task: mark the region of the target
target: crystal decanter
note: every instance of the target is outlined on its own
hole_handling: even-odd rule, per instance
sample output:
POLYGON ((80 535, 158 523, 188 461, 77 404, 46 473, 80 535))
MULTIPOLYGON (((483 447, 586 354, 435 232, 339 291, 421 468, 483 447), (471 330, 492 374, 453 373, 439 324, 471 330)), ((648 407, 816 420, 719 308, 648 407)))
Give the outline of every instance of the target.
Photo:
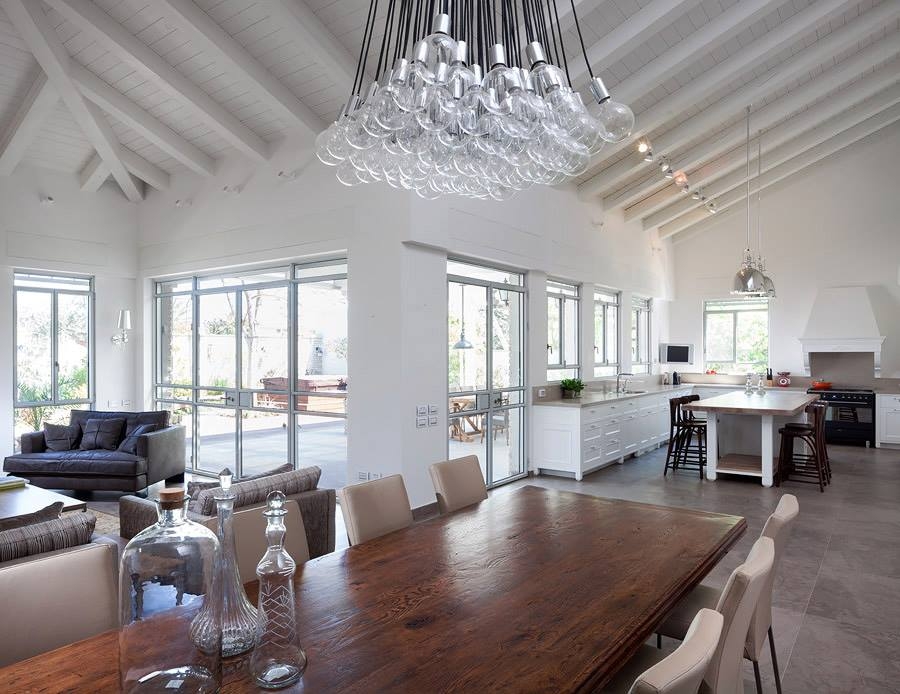
POLYGON ((158 501, 158 522, 137 534, 124 548, 120 564, 120 608, 119 659, 120 687, 122 692, 194 692, 204 694, 218 691, 221 681, 221 602, 215 577, 221 554, 220 543, 211 530, 186 518, 188 498, 181 487, 161 490, 158 501), (205 638, 199 641, 192 638, 192 625, 198 612, 206 610, 209 617, 205 638))
POLYGON ((297 565, 284 548, 285 528, 284 517, 287 512, 284 508, 285 496, 282 492, 274 491, 267 496, 267 509, 263 514, 267 520, 266 536, 268 548, 255 570, 259 580, 259 637, 250 661, 250 674, 255 684, 264 689, 280 689, 298 681, 306 668, 307 658, 297 638, 293 578, 297 565))
MULTIPOLYGON (((233 509, 235 497, 231 489, 233 473, 226 467, 219 475, 220 489, 215 496, 218 512, 217 536, 222 548, 221 558, 216 578, 219 583, 222 602, 221 608, 222 656, 226 658, 247 652, 255 646, 257 631, 257 611, 247 598, 240 577, 237 564, 233 522, 233 509)), ((209 609, 204 609, 198 616, 193 627, 197 639, 204 640, 204 632, 214 627, 209 609)))

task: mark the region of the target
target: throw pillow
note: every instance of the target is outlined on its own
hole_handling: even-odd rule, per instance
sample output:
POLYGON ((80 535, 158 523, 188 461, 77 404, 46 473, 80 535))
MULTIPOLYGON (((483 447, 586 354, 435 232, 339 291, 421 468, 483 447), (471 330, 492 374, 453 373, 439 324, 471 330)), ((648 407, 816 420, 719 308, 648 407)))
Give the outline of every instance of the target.
POLYGON ((98 449, 115 450, 121 439, 125 422, 124 418, 111 418, 107 419, 90 419, 86 421, 79 450, 94 450, 98 449))
POLYGON ((129 433, 126 436, 119 445, 116 450, 136 455, 137 451, 138 438, 142 435, 157 431, 159 428, 157 424, 143 424, 136 427, 129 433))
MULTIPOLYGON (((187 493, 191 499, 189 503, 189 510, 199 513, 197 503, 200 492, 212 489, 218 489, 219 485, 218 481, 210 481, 206 482, 196 481, 189 481, 187 484, 187 493)), ((259 479, 265 477, 292 471, 293 467, 290 463, 287 463, 268 471, 241 478, 240 482, 259 479)))
MULTIPOLYGON (((267 494, 271 491, 278 490, 289 496, 316 489, 321 473, 320 467, 315 466, 302 469, 252 480, 242 481, 233 485, 232 490, 235 496, 234 508, 237 509, 259 503, 265 503, 267 494)), ((203 490, 198 496, 196 512, 202 515, 209 516, 216 514, 215 489, 203 490)))
POLYGON ((51 504, 44 508, 34 512, 10 518, 0 519, 0 532, 33 524, 58 519, 62 511, 64 503, 60 501, 51 504))
POLYGON ((96 523, 96 518, 92 513, 70 513, 60 518, 0 532, 0 563, 19 558, 77 546, 89 543, 96 523))
POLYGON ((58 425, 45 422, 43 426, 45 443, 48 450, 57 452, 73 450, 76 446, 81 432, 79 425, 58 425))

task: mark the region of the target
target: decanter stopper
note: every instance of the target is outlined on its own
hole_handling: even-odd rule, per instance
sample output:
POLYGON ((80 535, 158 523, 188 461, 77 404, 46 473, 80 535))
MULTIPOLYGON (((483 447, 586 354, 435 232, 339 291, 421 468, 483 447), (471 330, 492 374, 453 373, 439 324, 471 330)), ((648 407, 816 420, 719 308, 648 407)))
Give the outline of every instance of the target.
POLYGON ((287 512, 284 508, 285 496, 282 492, 274 491, 267 496, 267 510, 262 513, 267 518, 266 537, 268 547, 256 570, 259 581, 258 624, 259 637, 250 660, 250 673, 256 685, 264 689, 278 689, 286 687, 298 681, 306 668, 307 658, 297 638, 293 580, 296 564, 284 548, 285 527, 284 518, 287 512))

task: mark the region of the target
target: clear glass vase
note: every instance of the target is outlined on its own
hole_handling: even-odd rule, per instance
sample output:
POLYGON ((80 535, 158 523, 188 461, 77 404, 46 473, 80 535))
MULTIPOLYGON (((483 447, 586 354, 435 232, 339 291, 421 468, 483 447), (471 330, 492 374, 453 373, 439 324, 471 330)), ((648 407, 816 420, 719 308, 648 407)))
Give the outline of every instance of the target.
POLYGON ((158 522, 137 534, 125 547, 120 563, 120 606, 119 665, 121 692, 194 692, 205 694, 217 691, 221 683, 221 601, 215 576, 221 555, 220 542, 208 528, 186 519, 188 499, 180 487, 162 490, 158 501, 158 522), (210 611, 211 627, 202 641, 193 640, 192 625, 196 616, 205 606, 210 611))
POLYGON ((268 548, 258 565, 256 571, 259 581, 259 638, 250 660, 250 674, 255 684, 264 689, 280 689, 298 681, 306 668, 307 658, 297 638, 293 578, 296 568, 295 562, 284 548, 285 529, 284 518, 287 512, 284 508, 285 494, 276 491, 269 494, 267 498, 268 509, 263 513, 267 520, 266 536, 268 548))
MULTIPOLYGON (((220 562, 216 576, 222 601, 221 607, 222 656, 226 658, 247 652, 253 648, 256 642, 258 623, 257 611, 246 596, 237 566, 233 522, 234 495, 231 490, 232 474, 227 467, 219 474, 220 492, 215 496, 218 512, 217 537, 222 548, 220 562)), ((200 612, 194 622, 193 629, 196 639, 203 641, 207 639, 205 632, 216 630, 215 616, 211 613, 217 607, 209 604, 200 612)))

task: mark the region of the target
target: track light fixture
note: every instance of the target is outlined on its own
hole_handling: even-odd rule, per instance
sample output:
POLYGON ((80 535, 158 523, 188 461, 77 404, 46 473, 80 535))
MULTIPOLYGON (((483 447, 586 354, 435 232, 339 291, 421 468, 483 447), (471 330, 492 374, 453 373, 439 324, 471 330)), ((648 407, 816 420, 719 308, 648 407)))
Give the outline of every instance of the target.
POLYGON ((673 175, 673 181, 677 186, 682 187, 688 184, 688 179, 686 173, 682 170, 677 170, 673 175))
POLYGON ((698 187, 692 194, 692 199, 697 201, 701 200, 702 196, 702 188, 698 187))
POLYGON ((637 147, 638 153, 644 154, 652 150, 652 146, 650 141, 647 137, 643 137, 638 140, 637 147))
POLYGON ((716 214, 717 210, 716 204, 714 200, 709 200, 705 206, 707 210, 710 214, 716 214))

